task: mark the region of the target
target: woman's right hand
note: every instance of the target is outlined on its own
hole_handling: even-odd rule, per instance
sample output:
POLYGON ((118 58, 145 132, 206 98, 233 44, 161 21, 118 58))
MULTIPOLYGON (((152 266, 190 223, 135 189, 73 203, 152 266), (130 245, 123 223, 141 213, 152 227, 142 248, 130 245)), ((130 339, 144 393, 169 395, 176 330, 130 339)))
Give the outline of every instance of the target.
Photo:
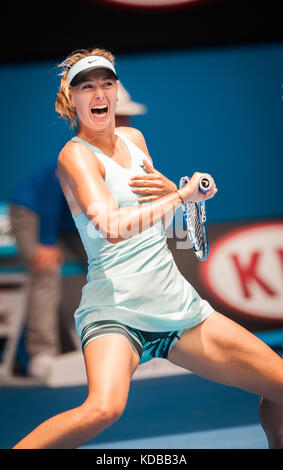
POLYGON ((217 193, 217 189, 213 178, 209 174, 205 173, 195 172, 190 179, 188 183, 178 190, 184 202, 197 202, 204 201, 213 197, 217 193), (212 186, 210 190, 206 193, 202 193, 199 188, 199 182, 202 177, 208 177, 212 182, 212 186))

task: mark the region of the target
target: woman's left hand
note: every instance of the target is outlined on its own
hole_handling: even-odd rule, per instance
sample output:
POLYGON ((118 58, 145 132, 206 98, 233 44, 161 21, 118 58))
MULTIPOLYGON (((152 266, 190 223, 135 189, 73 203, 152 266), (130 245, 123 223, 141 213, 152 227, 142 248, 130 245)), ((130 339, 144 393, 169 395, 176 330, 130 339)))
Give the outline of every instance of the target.
POLYGON ((139 202, 152 201, 157 199, 170 193, 175 192, 177 188, 176 184, 167 178, 162 174, 156 170, 154 168, 148 161, 147 159, 144 159, 143 162, 144 167, 148 173, 144 175, 139 175, 131 177, 129 184, 133 192, 144 194, 140 199, 139 197, 139 202))

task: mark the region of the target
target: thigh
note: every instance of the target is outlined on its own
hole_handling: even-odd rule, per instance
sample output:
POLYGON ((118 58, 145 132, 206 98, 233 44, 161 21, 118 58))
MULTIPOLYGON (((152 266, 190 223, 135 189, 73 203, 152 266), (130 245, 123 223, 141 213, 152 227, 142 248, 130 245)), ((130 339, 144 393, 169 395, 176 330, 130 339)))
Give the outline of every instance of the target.
POLYGON ((16 205, 10 204, 9 209, 10 217, 11 221, 12 231, 16 239, 17 244, 21 255, 24 259, 26 263, 30 258, 34 250, 35 246, 38 242, 38 233, 39 219, 38 215, 34 212, 25 207, 16 205))
POLYGON ((134 373, 139 364, 140 359, 137 353, 133 349, 128 339, 124 336, 112 333, 97 338, 89 343, 86 347, 84 354, 89 390, 89 398, 95 398, 103 408, 108 408, 109 404, 114 407, 123 409, 126 404, 131 380, 134 373))
POLYGON ((169 359, 172 363, 192 371, 210 380, 237 387, 270 399, 278 400, 283 391, 283 360, 276 354, 263 342, 250 332, 225 316, 215 311, 205 321, 193 328, 186 330, 180 339, 172 349, 169 355, 169 359))

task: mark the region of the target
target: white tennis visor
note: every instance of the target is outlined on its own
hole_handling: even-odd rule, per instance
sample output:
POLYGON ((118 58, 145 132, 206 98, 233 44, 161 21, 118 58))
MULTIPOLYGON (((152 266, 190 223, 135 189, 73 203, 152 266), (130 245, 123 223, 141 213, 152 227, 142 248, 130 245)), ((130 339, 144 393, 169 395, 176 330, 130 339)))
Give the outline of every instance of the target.
POLYGON ((78 61, 72 66, 68 72, 67 77, 68 82, 70 86, 76 86, 79 82, 83 80, 88 73, 95 69, 101 68, 105 68, 110 70, 114 75, 116 79, 118 79, 115 68, 112 63, 107 59, 103 57, 99 56, 88 56, 83 58, 78 61))

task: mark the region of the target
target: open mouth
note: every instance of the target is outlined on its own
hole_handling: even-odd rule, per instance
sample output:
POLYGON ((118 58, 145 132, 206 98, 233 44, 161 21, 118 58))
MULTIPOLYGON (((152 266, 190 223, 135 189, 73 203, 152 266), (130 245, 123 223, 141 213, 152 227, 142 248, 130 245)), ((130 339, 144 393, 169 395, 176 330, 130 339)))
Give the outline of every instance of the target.
POLYGON ((91 113, 95 115, 103 115, 107 113, 108 109, 108 107, 106 106, 95 106, 97 107, 92 107, 91 109, 91 113))

